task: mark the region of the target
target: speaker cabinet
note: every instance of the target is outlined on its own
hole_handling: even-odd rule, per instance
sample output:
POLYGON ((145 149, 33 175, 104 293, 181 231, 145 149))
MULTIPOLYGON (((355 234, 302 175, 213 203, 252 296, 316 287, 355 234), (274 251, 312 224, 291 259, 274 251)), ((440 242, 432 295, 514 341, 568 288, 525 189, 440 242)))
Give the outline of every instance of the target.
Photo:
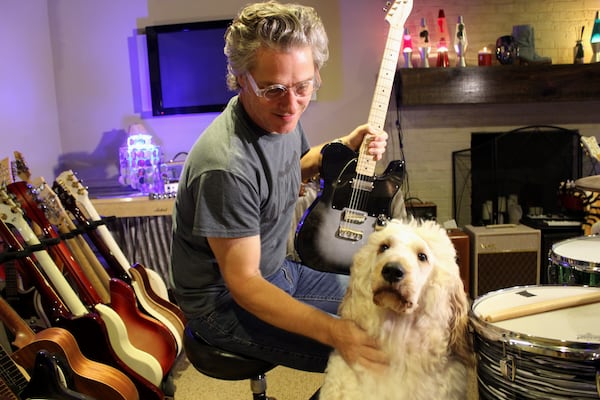
POLYGON ((522 225, 506 227, 499 227, 489 226, 485 227, 466 225, 465 232, 470 236, 471 250, 471 295, 473 299, 488 292, 504 288, 526 285, 540 284, 540 257, 541 231, 522 225))

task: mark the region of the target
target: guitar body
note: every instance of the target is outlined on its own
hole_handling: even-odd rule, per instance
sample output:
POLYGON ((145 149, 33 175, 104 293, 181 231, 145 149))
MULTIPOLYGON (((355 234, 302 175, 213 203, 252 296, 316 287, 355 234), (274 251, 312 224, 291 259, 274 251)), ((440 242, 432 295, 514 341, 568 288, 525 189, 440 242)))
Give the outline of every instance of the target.
POLYGON ((155 313, 150 316, 155 318, 167 326, 175 340, 177 344, 177 354, 179 354, 183 348, 183 338, 185 326, 185 321, 180 309, 156 294, 152 289, 149 283, 145 268, 138 264, 134 264, 129 271, 132 277, 132 288, 143 310, 153 309, 154 310, 160 310, 160 313, 155 313))
POLYGON ((96 313, 90 313, 82 317, 76 318, 59 318, 54 325, 63 328, 69 331, 75 338, 83 355, 91 360, 111 366, 123 372, 128 377, 129 377, 137 389, 140 399, 147 400, 164 400, 164 395, 162 391, 156 384, 152 382, 127 363, 127 358, 121 359, 118 353, 122 353, 118 347, 114 348, 110 340, 108 329, 100 315, 96 313))
POLYGON ((65 362, 68 366, 71 372, 66 379, 69 387, 83 394, 96 397, 105 400, 139 400, 137 390, 132 381, 120 371, 107 365, 90 360, 82 354, 74 336, 64 329, 54 327, 50 327, 38 333, 32 341, 14 352, 12 357, 19 365, 32 372, 35 368, 36 355, 44 349, 54 356, 59 356, 66 361, 61 364, 61 371, 65 362))
POLYGON ((88 213, 95 212, 87 195, 78 194, 78 199, 68 190, 86 191, 76 182, 70 185, 66 185, 67 180, 74 181, 74 175, 70 174, 62 180, 55 182, 54 189, 59 199, 84 229, 88 237, 101 255, 105 262, 110 276, 130 285, 135 294, 135 298, 140 303, 141 309, 160 323, 165 325, 171 333, 171 340, 176 342, 175 346, 177 354, 182 348, 183 335, 179 325, 184 324, 183 315, 179 309, 180 314, 174 314, 171 310, 178 307, 159 296, 150 284, 152 279, 151 270, 140 267, 139 272, 145 272, 146 280, 133 281, 131 275, 131 267, 125 259, 123 254, 105 225, 95 223, 102 220, 91 221, 78 206, 80 202, 84 204, 90 203, 89 209, 84 210, 88 213), (180 318, 179 322, 174 324, 170 321, 174 318, 180 318), (155 294, 156 301, 149 295, 155 294), (79 189, 74 189, 73 184, 79 189), (167 304, 172 308, 168 309, 167 304))
POLYGON ((176 342, 170 330, 161 322, 141 313, 137 306, 136 298, 132 288, 127 284, 119 279, 113 278, 110 282, 111 308, 116 311, 125 324, 130 342, 137 348, 149 354, 158 360, 162 369, 163 376, 166 376, 172 367, 177 356, 177 351, 176 342))
POLYGON ((391 217, 392 200, 401 186, 404 170, 404 161, 392 161, 381 176, 375 176, 372 181, 372 191, 362 191, 360 201, 353 203, 357 196, 352 196, 353 183, 356 178, 356 153, 340 143, 331 143, 323 148, 323 153, 321 180, 321 189, 317 197, 302 217, 296 232, 295 247, 303 263, 314 269, 322 271, 348 274, 354 253, 365 244, 368 236, 380 226, 384 225, 391 217), (351 216, 360 215, 359 221, 351 216))
POLYGON ((36 356, 35 361, 34 371, 30 381, 26 388, 21 392, 20 397, 24 399, 71 400, 94 400, 95 398, 75 391, 68 388, 61 379, 61 374, 55 358, 45 350, 41 350, 36 356))

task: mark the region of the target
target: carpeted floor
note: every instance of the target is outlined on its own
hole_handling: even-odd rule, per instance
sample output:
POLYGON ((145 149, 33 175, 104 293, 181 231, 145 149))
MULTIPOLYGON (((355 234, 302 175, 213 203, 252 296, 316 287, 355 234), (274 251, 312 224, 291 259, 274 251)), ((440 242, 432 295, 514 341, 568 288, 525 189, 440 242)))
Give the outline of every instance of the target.
MULTIPOLYGON (((252 396, 249 381, 222 381, 205 376, 193 368, 185 357, 180 357, 172 372, 175 388, 174 400, 251 400, 252 396)), ((278 367, 267 373, 268 396, 274 397, 278 400, 307 400, 315 393, 322 383, 323 374, 303 372, 282 367, 278 367)))

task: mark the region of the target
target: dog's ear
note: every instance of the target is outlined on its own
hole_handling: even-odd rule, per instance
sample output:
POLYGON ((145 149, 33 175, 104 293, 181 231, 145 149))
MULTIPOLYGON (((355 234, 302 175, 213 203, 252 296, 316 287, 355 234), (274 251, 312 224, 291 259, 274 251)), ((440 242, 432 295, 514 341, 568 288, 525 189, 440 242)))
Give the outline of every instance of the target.
POLYGON ((450 297, 449 301, 451 309, 451 318, 449 322, 449 328, 450 336, 449 343, 450 353, 463 361, 466 365, 471 365, 475 362, 473 340, 469 327, 469 319, 468 315, 469 301, 464 289, 463 285, 456 282, 450 291, 450 297))

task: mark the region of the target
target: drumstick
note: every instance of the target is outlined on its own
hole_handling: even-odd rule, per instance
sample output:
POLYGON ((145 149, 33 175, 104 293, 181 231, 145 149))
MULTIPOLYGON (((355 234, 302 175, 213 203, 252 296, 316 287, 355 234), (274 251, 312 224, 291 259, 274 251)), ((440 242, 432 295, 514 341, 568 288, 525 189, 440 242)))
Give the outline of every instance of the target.
POLYGON ((565 298, 546 300, 535 303, 517 306, 496 312, 483 316, 484 321, 491 322, 497 322, 520 317, 532 315, 545 312, 594 303, 600 301, 600 291, 595 291, 592 293, 570 296, 565 298))

